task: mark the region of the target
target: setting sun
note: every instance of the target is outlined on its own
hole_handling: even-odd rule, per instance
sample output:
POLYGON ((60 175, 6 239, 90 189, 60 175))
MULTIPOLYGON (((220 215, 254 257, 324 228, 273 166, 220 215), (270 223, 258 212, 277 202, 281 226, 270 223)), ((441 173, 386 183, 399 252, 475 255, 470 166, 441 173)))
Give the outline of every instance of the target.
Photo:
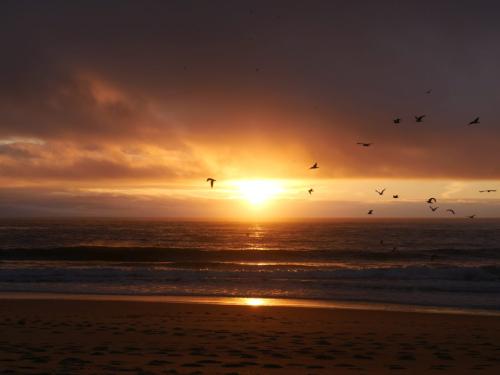
POLYGON ((242 198, 248 202, 253 205, 260 205, 268 201, 279 194, 283 192, 283 188, 281 184, 277 181, 271 180, 246 180, 244 181, 239 181, 235 182, 239 189, 242 198))

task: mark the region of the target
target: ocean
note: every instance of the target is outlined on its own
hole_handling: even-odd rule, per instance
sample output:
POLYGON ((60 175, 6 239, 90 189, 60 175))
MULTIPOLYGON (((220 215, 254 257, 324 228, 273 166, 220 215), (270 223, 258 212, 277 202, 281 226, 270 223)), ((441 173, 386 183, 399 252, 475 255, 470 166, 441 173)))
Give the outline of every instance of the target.
POLYGON ((280 298, 367 302, 392 304, 500 310, 500 219, 484 219, 411 220, 403 219, 351 219, 274 222, 214 222, 141 219, 1 219, 0 224, 0 292, 36 292, 90 294, 156 296, 200 296, 280 298))

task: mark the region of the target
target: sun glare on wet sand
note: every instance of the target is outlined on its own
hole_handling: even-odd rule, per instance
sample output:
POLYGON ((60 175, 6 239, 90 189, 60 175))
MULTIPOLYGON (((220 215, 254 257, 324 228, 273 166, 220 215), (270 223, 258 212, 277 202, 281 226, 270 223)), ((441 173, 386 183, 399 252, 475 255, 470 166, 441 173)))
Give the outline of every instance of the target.
POLYGON ((256 306, 261 306, 265 304, 265 300, 261 298, 244 298, 243 301, 246 305, 251 306, 258 307, 256 306))

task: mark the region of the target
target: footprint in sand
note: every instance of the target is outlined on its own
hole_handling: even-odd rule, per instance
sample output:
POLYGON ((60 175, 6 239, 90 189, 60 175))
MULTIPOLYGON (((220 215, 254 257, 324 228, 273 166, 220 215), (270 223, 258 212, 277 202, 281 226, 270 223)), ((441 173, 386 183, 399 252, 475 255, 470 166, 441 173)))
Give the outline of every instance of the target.
POLYGON ((270 369, 275 369, 284 368, 281 365, 277 364, 264 364, 260 367, 270 369))

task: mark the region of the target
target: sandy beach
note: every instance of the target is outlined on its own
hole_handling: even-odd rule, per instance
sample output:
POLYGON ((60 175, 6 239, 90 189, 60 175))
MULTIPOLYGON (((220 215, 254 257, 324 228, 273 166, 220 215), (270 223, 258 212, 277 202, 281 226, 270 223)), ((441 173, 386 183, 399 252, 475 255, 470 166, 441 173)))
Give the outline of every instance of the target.
POLYGON ((469 374, 473 373, 494 374, 500 372, 500 318, 492 316, 375 311, 265 306, 239 306, 156 302, 7 299, 0 299, 0 369, 2 374, 105 374, 129 373, 134 374, 294 374, 412 374, 435 373, 469 374))

